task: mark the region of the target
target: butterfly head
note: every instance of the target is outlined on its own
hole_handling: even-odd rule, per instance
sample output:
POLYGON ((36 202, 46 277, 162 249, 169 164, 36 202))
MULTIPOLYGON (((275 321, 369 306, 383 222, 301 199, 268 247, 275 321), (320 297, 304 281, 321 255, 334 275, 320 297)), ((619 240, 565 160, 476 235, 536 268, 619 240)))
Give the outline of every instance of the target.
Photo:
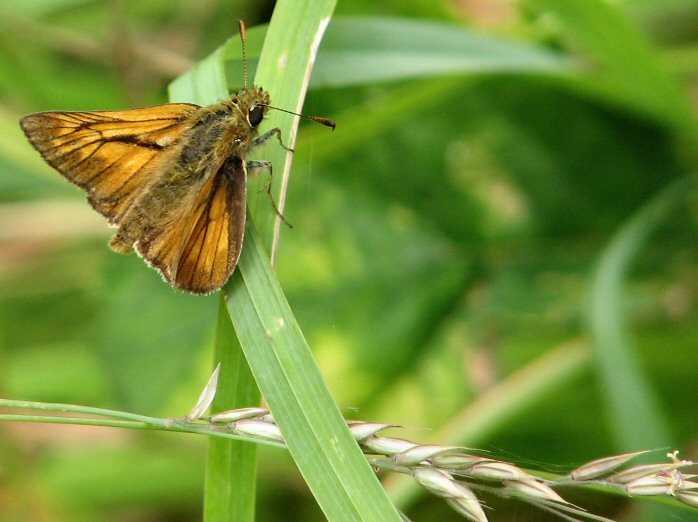
POLYGON ((268 92, 259 87, 251 87, 238 92, 233 98, 232 102, 239 112, 245 119, 251 128, 256 128, 263 120, 269 108, 270 97, 268 92))
POLYGON ((319 117, 305 115, 284 109, 270 106, 270 98, 268 92, 259 87, 248 87, 248 69, 246 55, 246 26, 242 20, 238 20, 241 41, 243 64, 243 71, 244 89, 237 94, 233 99, 233 103, 238 106, 252 129, 256 129, 263 119, 268 109, 271 108, 294 115, 307 118, 334 129, 336 124, 331 120, 319 117), (248 102, 244 105, 238 104, 238 98, 248 102))

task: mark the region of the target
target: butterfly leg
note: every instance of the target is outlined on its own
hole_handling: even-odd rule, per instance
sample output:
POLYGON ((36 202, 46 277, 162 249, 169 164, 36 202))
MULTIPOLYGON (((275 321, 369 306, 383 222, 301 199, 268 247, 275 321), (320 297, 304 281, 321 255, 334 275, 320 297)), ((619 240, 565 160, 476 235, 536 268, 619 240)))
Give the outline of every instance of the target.
POLYGON ((272 183, 272 164, 270 161, 260 160, 249 160, 246 163, 248 174, 252 175, 258 171, 265 170, 269 172, 269 179, 265 190, 270 199, 272 205, 276 213, 280 218, 289 228, 293 228, 291 224, 290 224, 279 210, 275 202, 271 193, 272 183))
POLYGON ((252 146, 253 148, 262 145, 270 139, 275 136, 278 140, 281 147, 290 152, 294 152, 294 150, 286 146, 283 142, 281 138, 281 132, 280 128, 274 128, 257 137, 253 142, 252 146))

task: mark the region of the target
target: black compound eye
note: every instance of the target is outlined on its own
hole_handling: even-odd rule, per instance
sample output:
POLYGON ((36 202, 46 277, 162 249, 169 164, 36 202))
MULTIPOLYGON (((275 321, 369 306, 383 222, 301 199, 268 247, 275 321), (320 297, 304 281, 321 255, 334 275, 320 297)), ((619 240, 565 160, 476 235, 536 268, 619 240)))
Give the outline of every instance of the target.
POLYGON ((248 114, 248 120, 251 126, 255 127, 259 125, 263 119, 264 113, 262 106, 253 106, 250 110, 248 114))

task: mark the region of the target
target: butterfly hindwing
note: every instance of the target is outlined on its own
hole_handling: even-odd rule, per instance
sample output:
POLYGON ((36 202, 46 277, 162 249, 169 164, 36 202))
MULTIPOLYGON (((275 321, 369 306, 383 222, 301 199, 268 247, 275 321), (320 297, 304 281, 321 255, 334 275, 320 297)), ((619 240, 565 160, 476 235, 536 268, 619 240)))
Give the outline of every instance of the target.
POLYGON ((188 203, 181 206, 182 211, 168 220, 170 225, 153 227, 151 234, 145 235, 135 245, 137 252, 150 264, 159 270, 165 279, 177 288, 199 294, 209 293, 219 288, 226 282, 236 265, 241 251, 244 233, 246 202, 246 171, 244 163, 240 158, 232 157, 206 178, 195 193, 184 196, 188 203))
POLYGON ((157 106, 121 111, 65 112, 54 111, 31 114, 21 119, 21 125, 30 142, 42 155, 46 161, 60 172, 70 181, 87 191, 89 199, 94 208, 107 217, 112 224, 117 224, 144 187, 177 150, 180 136, 191 125, 189 116, 200 107, 192 104, 165 104, 157 106))

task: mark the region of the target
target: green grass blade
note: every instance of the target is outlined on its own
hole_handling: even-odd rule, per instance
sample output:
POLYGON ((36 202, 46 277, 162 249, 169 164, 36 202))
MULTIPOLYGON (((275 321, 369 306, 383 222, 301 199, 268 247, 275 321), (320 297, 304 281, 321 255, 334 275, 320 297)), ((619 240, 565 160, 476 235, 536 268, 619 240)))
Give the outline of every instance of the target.
MULTIPOLYGON (((313 2, 277 2, 266 36, 255 75, 255 83, 269 90, 272 105, 292 112, 301 112, 320 41, 328 24, 335 4, 335 0, 325 0, 313 2)), ((280 212, 284 210, 286 189, 289 181, 292 152, 285 150, 276 143, 272 143, 257 154, 273 164, 272 193, 280 212)), ((272 263, 274 258, 273 246, 278 235, 281 222, 273 208, 264 197, 249 202, 259 232, 265 246, 272 254, 272 263)), ((288 148, 294 148, 299 117, 284 112, 272 110, 268 113, 266 128, 281 128, 281 140, 288 148)))
MULTIPOLYGON (((444 75, 461 75, 471 73, 512 73, 560 75, 581 72, 580 64, 562 53, 536 47, 526 43, 476 32, 455 24, 411 19, 383 17, 338 17, 332 19, 321 46, 310 83, 311 87, 341 87, 414 78, 432 78, 444 75)), ((224 53, 229 78, 240 79, 236 72, 243 67, 239 50, 233 41, 224 53)), ((263 26, 249 32, 248 56, 257 57, 264 37, 263 26)))
POLYGON ((613 3, 600 0, 526 0, 530 4, 538 7, 560 24, 565 35, 583 46, 600 69, 580 78, 580 85, 591 92, 639 111, 690 136, 694 139, 698 139, 698 129, 689 97, 649 41, 613 3))
POLYGON ((622 285, 630 266, 649 237, 669 212, 675 208, 686 196, 694 185, 694 178, 683 178, 669 186, 646 205, 622 227, 603 253, 593 277, 589 316, 598 368, 609 402, 610 425, 614 428, 617 442, 622 451, 665 447, 673 442, 658 400, 654 393, 641 368, 622 316, 622 285))
POLYGON ((461 75, 467 73, 526 73, 565 74, 574 71, 572 60, 559 53, 535 47, 525 43, 487 35, 470 30, 459 25, 422 20, 382 17, 347 17, 334 19, 327 32, 313 77, 312 86, 341 86, 356 85, 409 78, 432 77, 443 75, 461 75))
POLYGON ((203 105, 211 104, 229 97, 228 89, 225 80, 225 75, 222 56, 225 48, 236 38, 240 46, 239 36, 232 37, 226 43, 203 60, 198 63, 187 73, 174 80, 169 87, 169 97, 171 102, 188 102, 203 105))
POLYGON ((253 229, 249 226, 238 270, 234 275, 228 307, 243 348, 259 385, 285 437, 289 449, 315 497, 329 520, 400 520, 360 450, 352 438, 336 405, 330 395, 272 271, 260 240, 256 238, 253 229))
MULTIPOLYGON (((245 521, 255 521, 256 463, 257 445, 243 442, 210 437, 208 451, 204 492, 204 519, 209 522, 226 520, 245 521)), ((217 412, 258 404, 260 399, 260 394, 240 346, 221 294, 218 318, 214 361, 220 361, 222 374, 226 377, 219 380, 216 397, 211 410, 217 412)))

